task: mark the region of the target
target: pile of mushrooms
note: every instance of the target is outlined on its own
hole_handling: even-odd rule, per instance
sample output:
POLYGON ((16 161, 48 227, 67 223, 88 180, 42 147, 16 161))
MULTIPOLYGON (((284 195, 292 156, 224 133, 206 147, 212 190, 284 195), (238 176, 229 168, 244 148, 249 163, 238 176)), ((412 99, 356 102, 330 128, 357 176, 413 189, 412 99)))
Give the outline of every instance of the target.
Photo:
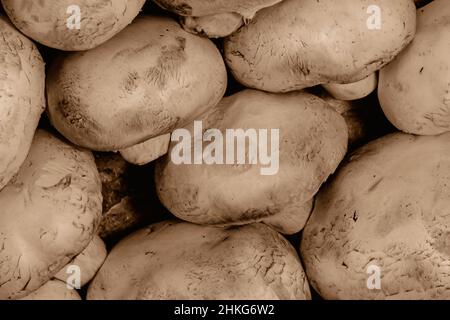
POLYGON ((75 0, 47 1, 1 0, 0 46, 0 299, 44 300, 259 299, 450 299, 449 265, 450 203, 450 2, 446 0, 325 0, 75 0))

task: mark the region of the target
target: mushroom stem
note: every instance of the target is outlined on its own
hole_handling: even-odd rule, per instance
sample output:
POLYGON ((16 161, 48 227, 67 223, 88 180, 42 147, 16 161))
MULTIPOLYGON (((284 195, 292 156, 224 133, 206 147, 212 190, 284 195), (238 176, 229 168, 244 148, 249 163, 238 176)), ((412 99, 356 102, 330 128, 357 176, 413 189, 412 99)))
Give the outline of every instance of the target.
POLYGON ((331 83, 322 85, 335 99, 348 101, 361 99, 367 96, 373 92, 377 87, 378 83, 378 79, 376 73, 372 73, 372 74, 365 78, 359 81, 353 83, 343 84, 331 83))
POLYGON ((171 133, 155 137, 125 149, 119 151, 123 158, 127 161, 133 164, 140 165, 144 165, 149 163, 153 161, 167 153, 170 141, 170 134, 171 133))
POLYGON ((210 38, 219 38, 228 36, 238 30, 244 23, 243 17, 241 15, 234 13, 222 13, 200 17, 181 17, 181 24, 185 30, 191 33, 200 35, 204 35, 210 38))

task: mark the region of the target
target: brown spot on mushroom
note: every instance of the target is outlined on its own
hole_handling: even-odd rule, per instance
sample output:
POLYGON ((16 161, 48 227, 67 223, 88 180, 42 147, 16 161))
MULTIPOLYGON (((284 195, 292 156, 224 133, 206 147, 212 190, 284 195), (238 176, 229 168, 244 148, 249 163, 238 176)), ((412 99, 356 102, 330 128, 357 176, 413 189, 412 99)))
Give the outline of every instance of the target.
POLYGON ((166 45, 162 47, 161 54, 157 61, 156 66, 146 69, 144 75, 144 79, 148 82, 156 85, 162 90, 164 90, 169 80, 178 78, 179 76, 178 72, 180 68, 186 60, 186 55, 185 51, 186 45, 186 39, 182 37, 178 36, 176 39, 176 44, 166 45))

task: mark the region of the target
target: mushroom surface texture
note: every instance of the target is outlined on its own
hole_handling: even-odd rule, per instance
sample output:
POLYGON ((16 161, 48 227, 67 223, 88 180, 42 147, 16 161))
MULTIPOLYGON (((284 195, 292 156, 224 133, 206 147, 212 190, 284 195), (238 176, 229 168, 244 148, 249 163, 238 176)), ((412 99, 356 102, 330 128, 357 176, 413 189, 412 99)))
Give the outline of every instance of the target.
POLYGON ((225 66, 219 51, 210 40, 185 32, 178 23, 169 18, 144 16, 137 18, 134 22, 113 38, 95 49, 61 56, 52 66, 47 81, 48 110, 51 122, 67 139, 76 144, 96 151, 114 151, 125 149, 155 137, 170 133, 173 129, 185 125, 210 108, 216 105, 224 95, 227 83, 227 76, 225 66))
POLYGON ((41 300, 39 301, 46 300, 82 300, 80 296, 76 290, 67 286, 63 281, 53 279, 55 280, 50 280, 38 289, 30 294, 20 299, 21 300, 41 300))
POLYGON ((393 133, 367 144, 349 156, 334 176, 317 195, 313 212, 303 232, 301 244, 301 254, 310 283, 324 299, 450 299, 450 280, 448 276, 450 217, 447 212, 450 205, 450 133, 439 136, 414 136, 403 133, 393 133))
POLYGON ((381 70, 378 93, 380 102, 384 112, 389 120, 401 131, 421 135, 435 135, 450 131, 450 27, 450 1, 444 0, 436 0, 418 10, 418 23, 417 34, 412 43, 391 63, 381 70))
POLYGON ((103 241, 97 234, 82 252, 76 256, 64 267, 56 274, 54 278, 62 281, 71 287, 78 289, 84 286, 93 279, 96 273, 100 268, 107 256, 107 251, 103 241), (72 276, 80 276, 79 279, 72 276))
POLYGON ((67 51, 79 51, 91 49, 105 42, 126 27, 137 15, 146 1, 144 0, 53 0, 48 1, 36 0, 2 0, 3 7, 16 27, 27 36, 40 43, 49 47, 67 51))
POLYGON ((272 229, 262 224, 254 224, 240 227, 226 228, 218 228, 175 221, 166 221, 146 227, 132 234, 120 242, 113 248, 99 272, 89 286, 87 298, 91 300, 137 299, 141 300, 154 299, 238 299, 249 300, 282 299, 305 300, 311 298, 308 284, 299 258, 295 250, 289 242, 272 229))
POLYGON ((181 138, 174 134, 168 155, 156 164, 156 187, 159 198, 168 210, 180 219, 200 224, 208 224, 225 226, 246 224, 253 222, 266 222, 284 233, 295 233, 302 229, 310 213, 311 201, 321 185, 335 170, 346 153, 348 135, 345 120, 323 100, 314 95, 303 92, 280 94, 267 93, 254 90, 245 90, 232 96, 225 98, 200 121, 195 122, 185 129, 186 136, 181 138), (192 157, 177 159, 194 151, 192 157))
POLYGON ((29 154, 17 174, 0 193, 0 276, 0 299, 10 299, 22 297, 37 289, 50 279, 77 254, 83 251, 93 238, 100 219, 102 206, 101 185, 94 159, 89 151, 78 149, 64 142, 47 132, 39 130, 35 134, 29 154))
POLYGON ((45 76, 44 63, 40 54, 35 45, 12 26, 5 17, 0 17, 0 68, 1 72, 0 81, 0 189, 4 187, 8 182, 18 171, 28 152, 41 114, 45 108, 45 76))
POLYGON ((225 40, 225 55, 226 61, 236 79, 247 87, 273 92, 287 92, 326 83, 336 83, 340 84, 356 82, 365 78, 391 61, 414 37, 416 25, 416 8, 412 0, 329 0, 325 1, 309 0, 285 0, 275 5, 259 11, 251 22, 234 33, 225 40))

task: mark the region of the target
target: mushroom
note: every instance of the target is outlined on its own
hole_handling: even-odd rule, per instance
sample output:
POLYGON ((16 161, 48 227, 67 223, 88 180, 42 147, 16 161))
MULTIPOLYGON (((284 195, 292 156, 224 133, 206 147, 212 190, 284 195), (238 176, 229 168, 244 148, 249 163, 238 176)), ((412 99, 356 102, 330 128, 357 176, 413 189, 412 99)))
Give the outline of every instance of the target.
POLYGON ((435 135, 450 131, 450 40, 450 31, 449 27, 450 19, 450 2, 446 0, 435 0, 418 11, 418 22, 417 35, 409 47, 405 50, 391 63, 381 70, 378 94, 381 105, 387 117, 398 129, 408 133, 423 135, 435 135))
POLYGON ((34 44, 15 29, 4 17, 0 17, 0 67, 1 71, 0 84, 0 189, 4 187, 13 176, 17 173, 29 150, 41 114, 45 108, 45 76, 44 63, 39 52, 34 44))
POLYGON ((416 9, 412 0, 330 0, 326 1, 306 0, 285 0, 273 6, 259 11, 251 23, 240 29, 225 40, 225 59, 236 79, 247 87, 273 92, 284 92, 298 90, 320 84, 336 83, 341 84, 357 82, 367 77, 391 61, 414 38, 416 23, 416 9))
POLYGON ((136 232, 119 242, 112 250, 98 273, 88 288, 87 300, 127 300, 136 299, 141 300, 164 299, 233 299, 237 300, 246 299, 284 299, 305 300, 311 298, 308 284, 299 258, 295 250, 289 242, 272 229, 262 224, 253 224, 246 226, 230 228, 218 228, 175 221, 167 221, 149 226, 136 232))
POLYGON ((301 244, 301 254, 310 283, 324 299, 450 299, 449 289, 450 284, 448 262, 450 253, 448 244, 450 231, 450 151, 450 133, 439 136, 415 136, 397 132, 369 143, 349 156, 331 180, 317 195, 313 212, 303 232, 301 244))
POLYGON ((67 51, 78 51, 91 49, 105 42, 126 27, 137 16, 146 0, 116 0, 112 1, 102 0, 69 0, 47 1, 19 0, 1 0, 4 8, 11 20, 17 28, 26 35, 36 41, 49 47, 67 51))
POLYGON ((100 181, 93 157, 89 151, 78 149, 64 142, 47 132, 39 130, 35 134, 29 154, 17 174, 0 193, 0 205, 2 209, 0 215, 0 299, 20 298, 37 289, 50 279, 75 256, 84 250, 94 236, 100 218, 102 198, 100 181))
POLYGON ((233 33, 244 24, 249 22, 255 16, 256 12, 264 8, 274 5, 283 0, 221 0, 217 1, 205 0, 154 0, 158 5, 165 9, 175 13, 181 16, 181 22, 184 29, 192 33, 204 35, 211 38, 225 37, 233 33))
POLYGON ((204 116, 201 122, 195 122, 181 132, 186 132, 190 137, 184 137, 179 143, 175 134, 168 155, 156 164, 156 187, 159 198, 166 208, 178 218, 194 223, 226 226, 239 225, 255 222, 264 222, 284 233, 295 233, 302 229, 309 215, 311 207, 311 200, 321 185, 336 168, 346 153, 347 141, 347 129, 344 119, 323 100, 311 94, 300 92, 285 94, 274 94, 251 90, 246 90, 223 99, 221 103, 204 116), (187 151, 203 149, 199 157, 194 153, 191 162, 179 162, 180 147, 187 143, 187 151), (233 147, 235 144, 244 148, 233 147))
POLYGON ((218 50, 211 41, 185 32, 176 22, 168 18, 158 17, 140 17, 116 36, 102 45, 90 51, 65 55, 52 65, 47 82, 48 109, 51 122, 65 137, 75 144, 97 151, 115 151, 129 148, 144 143, 146 147, 151 149, 147 153, 151 157, 146 159, 138 158, 139 164, 152 161, 154 156, 158 156, 165 151, 157 137, 164 136, 173 130, 188 123, 218 103, 225 92, 227 81, 225 65, 218 50))

